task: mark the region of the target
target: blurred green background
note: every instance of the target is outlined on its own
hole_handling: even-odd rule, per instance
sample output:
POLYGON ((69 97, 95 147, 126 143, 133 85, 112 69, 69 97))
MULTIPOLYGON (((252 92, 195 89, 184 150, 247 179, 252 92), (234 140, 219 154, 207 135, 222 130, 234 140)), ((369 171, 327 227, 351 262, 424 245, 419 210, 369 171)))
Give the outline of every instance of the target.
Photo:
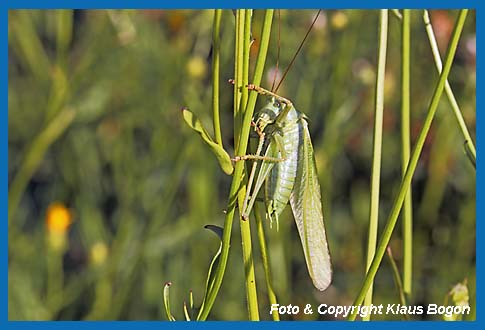
MULTIPOLYGON (((187 105, 210 129, 211 125, 211 45, 213 10, 146 10, 130 11, 98 10, 14 10, 9 12, 8 158, 9 192, 9 320, 75 319, 144 320, 166 319, 162 302, 163 284, 171 280, 172 314, 182 320, 182 304, 192 289, 197 306, 203 297, 208 266, 219 245, 217 237, 202 227, 207 223, 222 226, 231 178, 222 172, 213 154, 182 121, 180 108, 187 105)), ((308 276, 300 244, 289 206, 280 220, 280 231, 267 229, 275 288, 280 304, 314 304, 351 305, 363 281, 370 193, 375 65, 377 54, 378 11, 323 11, 278 93, 292 100, 298 109, 308 115, 322 188, 325 220, 334 271, 333 285, 324 292, 316 292, 308 276)), ((473 300, 475 273, 475 171, 464 153, 463 138, 444 94, 413 181, 414 238, 413 289, 410 305, 441 303, 453 285, 467 278, 473 300)), ((400 181, 400 21, 391 15, 386 80, 380 223, 386 220, 400 181)), ((411 100, 413 140, 419 132, 438 77, 419 10, 411 12, 411 100)), ((275 16, 263 87, 270 88, 279 54, 279 69, 287 66, 316 14, 316 10, 283 10, 275 16)), ((468 16, 449 80, 473 137, 475 133, 475 11, 468 16)), ((220 320, 247 320, 239 224, 235 221, 227 272, 210 318, 220 320)), ((229 10, 223 11, 221 30, 221 117, 224 145, 233 156, 232 86, 223 82, 233 76, 234 16, 229 10)), ((388 258, 384 260, 375 280, 374 303, 399 303, 388 258)), ((431 18, 442 54, 444 54, 458 11, 431 11, 431 18)), ((256 235, 253 237, 261 318, 269 320, 269 309, 256 235)), ((255 40, 251 50, 252 62, 256 57, 263 12, 255 10, 252 29, 255 40)), ((398 267, 402 266, 401 233, 399 223, 390 244, 398 267)), ((296 317, 317 319, 317 314, 296 317)))

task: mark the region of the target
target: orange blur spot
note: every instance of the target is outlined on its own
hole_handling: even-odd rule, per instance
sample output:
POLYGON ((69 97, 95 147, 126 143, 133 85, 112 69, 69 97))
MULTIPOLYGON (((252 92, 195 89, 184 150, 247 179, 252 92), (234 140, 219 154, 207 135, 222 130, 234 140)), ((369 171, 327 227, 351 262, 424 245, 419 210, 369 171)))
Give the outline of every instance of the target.
POLYGON ((68 208, 67 208, 61 203, 55 202, 57 203, 53 203, 48 207, 46 217, 46 223, 47 227, 50 232, 62 233, 66 232, 72 223, 72 215, 68 208))

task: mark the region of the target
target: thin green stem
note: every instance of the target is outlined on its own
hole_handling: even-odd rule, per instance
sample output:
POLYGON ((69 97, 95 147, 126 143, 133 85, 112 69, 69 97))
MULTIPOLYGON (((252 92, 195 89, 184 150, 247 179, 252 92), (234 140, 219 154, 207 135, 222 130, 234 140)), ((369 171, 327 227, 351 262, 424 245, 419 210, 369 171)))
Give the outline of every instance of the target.
MULTIPOLYGON (((439 103, 445 84, 447 78, 449 74, 458 43, 464 24, 468 10, 465 9, 460 11, 458 19, 454 29, 447 53, 444 67, 435 89, 429 106, 427 115, 413 151, 411 157, 405 176, 400 185, 399 192, 395 200, 391 211, 379 243, 376 253, 360 291, 357 296, 353 305, 356 306, 361 305, 373 281, 382 260, 391 237, 407 192, 410 186, 413 175, 415 170, 428 133, 439 103)), ((354 321, 357 315, 356 310, 347 318, 354 321)))
POLYGON ((25 10, 12 11, 11 19, 9 19, 9 27, 12 31, 12 42, 18 47, 20 58, 26 64, 33 75, 40 83, 49 79, 49 73, 51 69, 51 63, 33 23, 34 21, 31 16, 32 12, 25 10))
MULTIPOLYGON (((261 253, 261 255, 267 288, 269 305, 277 304, 277 300, 276 295, 274 291, 272 280, 268 249, 267 247, 262 217, 261 216, 261 211, 258 204, 256 204, 254 210, 255 217, 257 226, 258 236, 261 253)), ((275 309, 272 313, 272 317, 274 321, 280 321, 279 314, 275 309)))
POLYGON ((398 19, 401 20, 403 19, 403 15, 400 13, 398 9, 392 9, 391 11, 394 16, 398 19))
MULTIPOLYGON (((240 106, 241 110, 245 110, 248 98, 249 90, 244 86, 247 86, 249 82, 249 55, 251 43, 251 32, 252 12, 251 8, 244 11, 244 29, 243 50, 242 48, 243 53, 242 74, 242 82, 241 99, 240 106)), ((244 113, 241 114, 244 116, 244 113)))
POLYGON ((59 113, 32 142, 27 151, 24 158, 16 174, 11 183, 8 195, 8 223, 10 225, 25 188, 27 184, 42 160, 46 151, 52 144, 69 126, 75 118, 75 110, 71 108, 66 108, 59 113))
MULTIPOLYGON (((401 112, 401 148, 402 154, 401 158, 402 164, 402 176, 404 177, 409 160, 411 147, 410 128, 410 9, 404 9, 402 23, 402 73, 401 77, 402 81, 401 86, 402 99, 401 112)), ((412 211, 412 192, 409 188, 404 201, 403 220, 403 258, 404 262, 403 273, 403 286, 405 294, 411 294, 412 288, 412 250, 413 234, 412 230, 413 226, 412 211)))
MULTIPOLYGON (((445 91, 454 113, 464 138, 467 148, 467 152, 469 152, 472 158, 472 162, 475 163, 476 161, 476 151, 475 146, 467 128, 465 122, 458 104, 448 81, 446 81, 445 86, 445 91)), ((431 49, 432 49, 435 64, 439 73, 443 72, 442 71, 442 63, 441 58, 429 16, 428 11, 424 9, 423 15, 423 19, 426 27, 426 31, 429 39, 431 49)))
POLYGON ((72 39, 73 21, 73 10, 59 10, 56 14, 56 61, 51 72, 52 83, 47 105, 46 117, 46 122, 48 122, 61 110, 64 103, 69 98, 70 88, 70 83, 68 77, 68 50, 72 39))
POLYGON ((63 71, 67 71, 68 51, 72 39, 73 21, 73 10, 56 10, 56 41, 57 63, 62 69, 63 71))
MULTIPOLYGON (((244 162, 237 162, 235 168, 232 182, 229 194, 227 212, 224 225, 224 229, 222 243, 222 250, 219 263, 214 275, 214 283, 209 293, 203 310, 200 315, 200 320, 206 320, 214 303, 221 285, 227 264, 228 259, 232 226, 235 211, 236 199, 239 191, 241 187, 244 170, 244 162)), ((261 81, 269 43, 273 14, 274 10, 266 10, 263 24, 260 47, 256 63, 253 82, 258 85, 261 81)), ((250 129, 250 125, 253 114, 256 101, 257 92, 250 93, 250 94, 244 117, 242 128, 240 134, 240 138, 236 150, 236 155, 242 156, 246 153, 250 129)), ((238 89, 237 84, 234 89, 238 89)))
MULTIPOLYGON (((259 315, 256 284, 254 265, 254 259, 252 249, 252 243, 250 226, 250 222, 240 217, 240 222, 243 258, 245 273, 245 282, 247 302, 249 320, 255 321, 259 321, 259 315)), ((240 15, 244 18, 242 24, 238 27, 243 30, 243 42, 238 44, 243 47, 242 70, 242 86, 248 85, 249 79, 249 52, 251 33, 250 29, 251 25, 251 14, 252 10, 249 9, 245 10, 237 10, 242 12, 240 15)), ((247 177, 245 174, 243 181, 244 186, 239 190, 238 197, 238 204, 240 210, 244 210, 244 202, 246 195, 246 186, 247 177)), ((239 106, 239 111, 244 110, 248 99, 248 92, 247 88, 243 87, 242 90, 241 100, 239 106)), ((243 211, 240 212, 242 215, 243 211)))
MULTIPOLYGON (((388 10, 380 10, 379 38, 377 75, 376 80, 375 109, 374 119, 375 117, 373 143, 373 156, 371 180, 370 212, 369 219, 369 228, 367 254, 366 269, 368 271, 374 257, 377 243, 378 218, 379 208, 380 179, 382 152, 382 129, 383 121, 384 99, 385 72, 387 48, 388 22, 388 10)), ((372 305, 373 284, 371 283, 364 302, 365 305, 372 305)), ((362 320, 370 321, 370 313, 362 320)))
MULTIPOLYGON (((72 10, 60 10, 56 17, 56 40, 57 54, 56 65, 52 71, 52 85, 49 98, 45 109, 46 117, 46 126, 32 142, 27 151, 24 159, 10 186, 8 200, 8 223, 10 224, 25 188, 50 145, 69 127, 75 116, 75 110, 71 108, 63 108, 69 90, 66 74, 67 60, 67 52, 72 36, 72 10)), ((45 74, 40 71, 50 69, 49 61, 33 26, 28 11, 18 11, 14 21, 14 30, 18 33, 19 42, 26 53, 26 58, 30 62, 34 53, 37 63, 31 72, 40 80, 44 79, 45 74), (47 63, 45 68, 40 68, 43 64, 47 63)))
POLYGON ((220 9, 214 9, 213 30, 213 43, 212 66, 212 98, 213 118, 213 122, 215 138, 216 143, 223 146, 222 139, 220 123, 219 97, 220 65, 220 26, 222 10, 220 9))
POLYGON ((234 141, 235 145, 239 145, 239 141, 240 133, 242 122, 243 115, 241 110, 240 103, 242 92, 243 62, 243 49, 242 45, 244 36, 244 15, 241 10, 237 10, 236 13, 235 54, 234 81, 234 135, 235 140, 234 141))
MULTIPOLYGON (((406 297, 404 292, 403 285, 397 265, 393 257, 392 252, 390 247, 387 247, 387 252, 393 273, 393 275, 395 282, 399 295, 399 300, 401 304, 401 305, 406 306, 407 304, 406 297)), ((409 315, 405 314, 404 315, 405 319, 409 319, 409 315)))
MULTIPOLYGON (((257 293, 255 274, 251 235, 250 225, 250 221, 240 218, 240 222, 242 246, 242 250, 245 273, 245 282, 248 312, 249 320, 254 321, 259 321, 259 315, 257 293)), ((241 189, 238 196, 239 204, 238 202, 239 207, 242 207, 242 201, 246 194, 245 189, 241 189)))

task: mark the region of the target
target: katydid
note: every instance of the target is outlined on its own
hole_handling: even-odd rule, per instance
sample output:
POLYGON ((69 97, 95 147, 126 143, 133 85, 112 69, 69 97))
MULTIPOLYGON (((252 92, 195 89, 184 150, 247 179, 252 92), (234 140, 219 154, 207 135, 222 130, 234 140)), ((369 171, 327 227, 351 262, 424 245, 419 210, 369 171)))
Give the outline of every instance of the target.
POLYGON ((234 160, 255 160, 248 181, 247 191, 242 210, 242 218, 247 220, 258 194, 264 182, 264 198, 266 206, 266 216, 270 223, 276 222, 278 228, 279 216, 289 202, 292 210, 302 244, 308 271, 315 287, 319 290, 323 291, 330 285, 332 274, 330 257, 324 227, 320 188, 318 180, 313 148, 305 115, 297 111, 290 100, 255 85, 247 85, 249 89, 268 96, 268 100, 264 107, 258 111, 253 120, 256 132, 259 136, 259 142, 256 154, 238 157, 234 160), (253 183, 258 161, 261 163, 253 190, 251 187, 253 183))

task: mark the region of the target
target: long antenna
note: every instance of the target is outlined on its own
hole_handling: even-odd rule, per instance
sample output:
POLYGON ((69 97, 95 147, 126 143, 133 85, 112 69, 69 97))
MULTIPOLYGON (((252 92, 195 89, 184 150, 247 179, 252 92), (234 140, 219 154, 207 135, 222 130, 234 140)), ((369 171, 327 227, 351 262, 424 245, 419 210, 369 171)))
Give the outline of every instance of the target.
POLYGON ((280 43, 281 37, 280 39, 281 33, 281 11, 282 10, 278 9, 278 29, 277 48, 277 56, 275 68, 274 73, 273 82, 271 87, 271 91, 274 91, 274 89, 276 81, 278 74, 279 68, 280 48, 280 43))
POLYGON ((305 36, 299 46, 296 52, 287 68, 284 73, 275 90, 274 89, 275 94, 278 90, 281 84, 285 78, 291 67, 296 59, 296 58, 301 50, 309 34, 317 20, 322 10, 320 9, 317 13, 312 23, 307 31, 305 36))

